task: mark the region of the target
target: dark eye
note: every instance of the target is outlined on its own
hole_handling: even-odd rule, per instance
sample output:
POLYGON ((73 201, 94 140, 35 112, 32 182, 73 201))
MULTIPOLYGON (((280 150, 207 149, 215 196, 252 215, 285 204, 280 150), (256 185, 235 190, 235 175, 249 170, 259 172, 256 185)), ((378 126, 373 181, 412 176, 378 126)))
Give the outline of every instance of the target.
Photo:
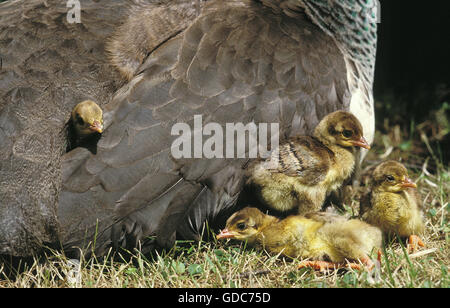
POLYGON ((387 175, 389 176, 386 176, 386 180, 390 182, 392 182, 396 179, 391 175, 387 175))
POLYGON ((343 136, 347 138, 348 138, 352 137, 353 133, 351 130, 344 130, 342 133, 343 136))
POLYGON ((84 125, 84 121, 78 113, 76 116, 76 120, 79 125, 84 125))
POLYGON ((237 228, 242 231, 243 230, 246 228, 246 224, 242 222, 237 224, 237 228))

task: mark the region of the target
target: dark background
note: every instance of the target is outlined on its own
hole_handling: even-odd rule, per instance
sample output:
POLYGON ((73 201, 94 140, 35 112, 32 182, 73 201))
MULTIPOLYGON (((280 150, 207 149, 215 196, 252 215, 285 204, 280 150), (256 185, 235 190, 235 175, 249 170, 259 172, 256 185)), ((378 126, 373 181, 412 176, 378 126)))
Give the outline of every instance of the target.
POLYGON ((377 110, 381 115, 394 112, 393 117, 397 116, 414 118, 418 122, 429 116, 430 110, 439 108, 445 100, 450 104, 450 1, 444 0, 421 1, 395 0, 381 0, 381 21, 379 28, 378 50, 374 90, 375 99, 382 102, 377 104, 377 110))

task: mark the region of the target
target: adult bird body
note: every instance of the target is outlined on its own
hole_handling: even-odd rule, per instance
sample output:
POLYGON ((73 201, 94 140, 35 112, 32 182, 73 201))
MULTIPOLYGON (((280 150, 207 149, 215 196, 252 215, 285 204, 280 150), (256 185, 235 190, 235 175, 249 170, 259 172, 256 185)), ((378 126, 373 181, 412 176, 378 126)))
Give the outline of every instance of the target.
MULTIPOLYGON (((115 59, 113 63, 126 79, 109 103, 103 106, 104 130, 95 155, 82 148, 75 149, 61 158, 61 181, 55 181, 54 189, 59 198, 43 201, 43 208, 50 209, 52 220, 57 222, 56 238, 67 248, 84 246, 95 237, 95 251, 100 254, 111 245, 135 247, 149 235, 156 235, 160 245, 171 246, 177 235, 184 238, 198 238, 205 221, 212 220, 234 205, 243 185, 243 168, 249 159, 172 159, 171 146, 176 136, 172 136, 171 129, 175 123, 186 123, 192 127, 194 116, 201 115, 204 123, 280 123, 280 141, 292 136, 311 133, 319 120, 329 113, 339 109, 348 110, 357 101, 352 94, 358 93, 358 109, 369 110, 370 119, 360 119, 369 134, 373 133, 372 100, 371 96, 376 38, 375 1, 345 3, 341 1, 257 1, 208 1, 198 10, 195 1, 179 1, 154 4, 139 3, 134 5, 127 22, 116 28, 117 34, 96 38, 98 42, 108 42, 108 52, 102 49, 104 57, 115 59), (120 70, 123 64, 123 54, 117 54, 125 44, 113 42, 128 37, 126 33, 133 33, 134 25, 146 24, 141 11, 155 12, 165 21, 180 15, 180 28, 148 30, 147 36, 157 38, 147 48, 144 58, 130 53, 131 68, 120 70), (358 28, 367 30, 360 33, 365 38, 355 45, 349 41, 358 28), (361 22, 348 27, 345 19, 347 15, 361 22)), ((2 253, 25 255, 33 250, 12 241, 6 230, 1 227, 2 253)), ((96 28, 93 18, 98 12, 86 10, 82 16, 82 29, 96 28)), ((10 119, 11 99, 3 94, 0 118, 10 119)), ((15 167, 18 161, 11 151, 2 146, 2 158, 15 167)), ((46 10, 45 18, 57 13, 50 8, 35 6, 36 10, 46 10)), ((97 4, 103 8, 102 17, 108 19, 109 4, 97 4)), ((35 233, 33 229, 18 228, 25 232, 35 233)), ((71 55, 67 55, 60 60, 67 62, 71 55)), ((11 128, 13 132, 20 135, 22 131, 11 128)), ((56 81, 47 76, 49 84, 56 81)), ((86 60, 95 66, 96 60, 86 60)), ((0 28, 8 27, 2 21, 0 28)), ((2 72, 3 79, 9 73, 2 72)), ((137 42, 125 41, 131 45, 137 42)))

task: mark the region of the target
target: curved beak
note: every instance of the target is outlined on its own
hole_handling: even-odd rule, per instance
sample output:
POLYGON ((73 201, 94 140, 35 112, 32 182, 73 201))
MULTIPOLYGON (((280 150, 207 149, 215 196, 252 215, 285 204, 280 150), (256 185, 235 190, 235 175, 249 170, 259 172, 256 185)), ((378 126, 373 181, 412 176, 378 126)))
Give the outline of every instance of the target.
POLYGON ((235 236, 226 228, 222 230, 221 231, 216 237, 218 239, 223 239, 232 238, 235 236))
POLYGON ((401 184, 400 185, 401 187, 406 188, 417 188, 417 186, 410 178, 406 177, 405 178, 401 184))
POLYGON ((89 129, 93 131, 93 132, 102 133, 103 131, 103 126, 100 122, 96 121, 94 121, 94 123, 90 125, 89 129))
POLYGON ((358 140, 354 140, 350 141, 352 145, 364 148, 368 150, 370 150, 371 147, 370 146, 367 141, 366 141, 364 137, 362 137, 358 140))

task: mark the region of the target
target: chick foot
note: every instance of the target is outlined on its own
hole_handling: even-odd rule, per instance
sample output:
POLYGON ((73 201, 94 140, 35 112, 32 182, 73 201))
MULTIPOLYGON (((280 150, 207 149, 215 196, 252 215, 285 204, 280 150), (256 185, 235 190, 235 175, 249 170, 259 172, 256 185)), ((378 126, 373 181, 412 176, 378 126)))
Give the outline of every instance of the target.
POLYGON ((374 263, 368 258, 364 258, 361 260, 362 264, 353 262, 340 262, 342 263, 323 261, 303 261, 298 265, 298 269, 307 267, 312 268, 321 272, 324 272, 328 270, 334 270, 344 268, 349 268, 357 270, 362 270, 365 265, 370 271, 374 267, 374 263))
POLYGON ((408 248, 409 252, 413 252, 418 249, 418 246, 423 247, 425 247, 425 243, 421 240, 419 236, 415 235, 411 235, 409 238, 408 243, 408 248))

